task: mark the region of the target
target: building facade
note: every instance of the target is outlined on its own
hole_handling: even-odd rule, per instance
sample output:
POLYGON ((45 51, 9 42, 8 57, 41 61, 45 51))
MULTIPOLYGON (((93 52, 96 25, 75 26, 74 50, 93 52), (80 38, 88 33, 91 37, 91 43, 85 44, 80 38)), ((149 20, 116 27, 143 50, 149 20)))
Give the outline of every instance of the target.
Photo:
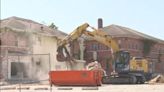
POLYGON ((57 62, 56 57, 57 52, 56 51, 57 47, 57 43, 58 41, 66 36, 66 34, 56 29, 49 28, 49 27, 31 20, 15 17, 11 17, 0 21, 1 22, 0 45, 1 58, 0 56, 0 66, 1 70, 0 74, 2 79, 6 79, 8 80, 17 78, 38 79, 42 76, 42 78, 48 78, 48 73, 50 69, 52 70, 56 69, 56 66, 61 66, 58 68, 62 68, 61 64, 57 62))

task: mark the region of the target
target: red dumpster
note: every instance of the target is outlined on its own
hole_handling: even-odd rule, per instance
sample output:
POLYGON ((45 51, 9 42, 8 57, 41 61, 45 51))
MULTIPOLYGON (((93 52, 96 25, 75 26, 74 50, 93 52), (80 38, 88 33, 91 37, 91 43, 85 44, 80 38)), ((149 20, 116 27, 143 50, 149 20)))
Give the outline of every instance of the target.
POLYGON ((102 73, 100 70, 70 70, 66 71, 51 71, 49 72, 50 82, 51 85, 62 86, 99 86, 101 85, 102 73))

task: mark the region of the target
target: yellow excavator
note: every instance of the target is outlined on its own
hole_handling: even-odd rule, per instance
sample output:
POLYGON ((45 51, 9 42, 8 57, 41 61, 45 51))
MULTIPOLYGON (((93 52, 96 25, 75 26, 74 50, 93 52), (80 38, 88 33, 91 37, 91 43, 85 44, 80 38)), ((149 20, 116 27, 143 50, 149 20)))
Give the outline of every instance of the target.
POLYGON ((136 70, 140 71, 144 71, 145 73, 149 72, 148 68, 149 70, 149 65, 148 67, 149 63, 148 60, 140 57, 132 57, 132 60, 131 58, 129 65, 130 63, 130 68, 132 71, 136 71, 136 70))
POLYGON ((130 53, 128 51, 124 51, 120 50, 118 45, 116 41, 110 36, 103 31, 98 30, 93 27, 89 26, 89 24, 87 23, 84 24, 76 28, 75 30, 62 40, 58 42, 58 47, 57 52, 58 52, 57 56, 57 60, 60 61, 69 61, 70 63, 74 63, 76 60, 72 57, 70 53, 67 49, 67 46, 65 45, 69 44, 75 40, 76 40, 83 35, 85 35, 92 38, 93 39, 103 44, 112 49, 112 57, 113 57, 112 61, 114 62, 113 65, 113 72, 111 75, 103 76, 102 81, 102 83, 107 84, 109 83, 114 84, 120 83, 123 84, 128 83, 126 84, 133 83, 144 83, 146 80, 146 78, 144 74, 146 72, 148 72, 148 65, 147 60, 145 60, 141 59, 140 62, 146 62, 144 66, 142 66, 142 69, 138 70, 137 65, 136 58, 131 59, 130 53), (88 31, 87 28, 90 28, 94 31, 88 31))

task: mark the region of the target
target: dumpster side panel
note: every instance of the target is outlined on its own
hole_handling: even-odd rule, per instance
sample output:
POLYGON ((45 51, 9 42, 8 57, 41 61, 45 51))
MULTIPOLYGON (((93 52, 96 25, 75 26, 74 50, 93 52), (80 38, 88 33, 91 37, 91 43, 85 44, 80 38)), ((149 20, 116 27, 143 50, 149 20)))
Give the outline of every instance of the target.
POLYGON ((102 78, 100 71, 95 71, 97 70, 93 71, 83 70, 78 71, 72 70, 74 71, 50 71, 49 75, 50 77, 50 83, 52 83, 52 84, 60 86, 61 85, 80 85, 78 86, 82 85, 86 85, 93 86, 101 85, 101 76, 102 78))

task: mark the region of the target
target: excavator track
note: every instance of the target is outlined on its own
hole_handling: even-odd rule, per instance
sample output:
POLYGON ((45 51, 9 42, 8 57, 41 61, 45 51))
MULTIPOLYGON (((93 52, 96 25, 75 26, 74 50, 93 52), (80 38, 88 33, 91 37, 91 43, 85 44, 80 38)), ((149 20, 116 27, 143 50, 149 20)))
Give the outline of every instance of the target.
POLYGON ((114 76, 104 76, 102 79, 102 83, 105 84, 142 84, 146 81, 145 80, 144 76, 137 76, 134 74, 120 74, 122 75, 114 76))

